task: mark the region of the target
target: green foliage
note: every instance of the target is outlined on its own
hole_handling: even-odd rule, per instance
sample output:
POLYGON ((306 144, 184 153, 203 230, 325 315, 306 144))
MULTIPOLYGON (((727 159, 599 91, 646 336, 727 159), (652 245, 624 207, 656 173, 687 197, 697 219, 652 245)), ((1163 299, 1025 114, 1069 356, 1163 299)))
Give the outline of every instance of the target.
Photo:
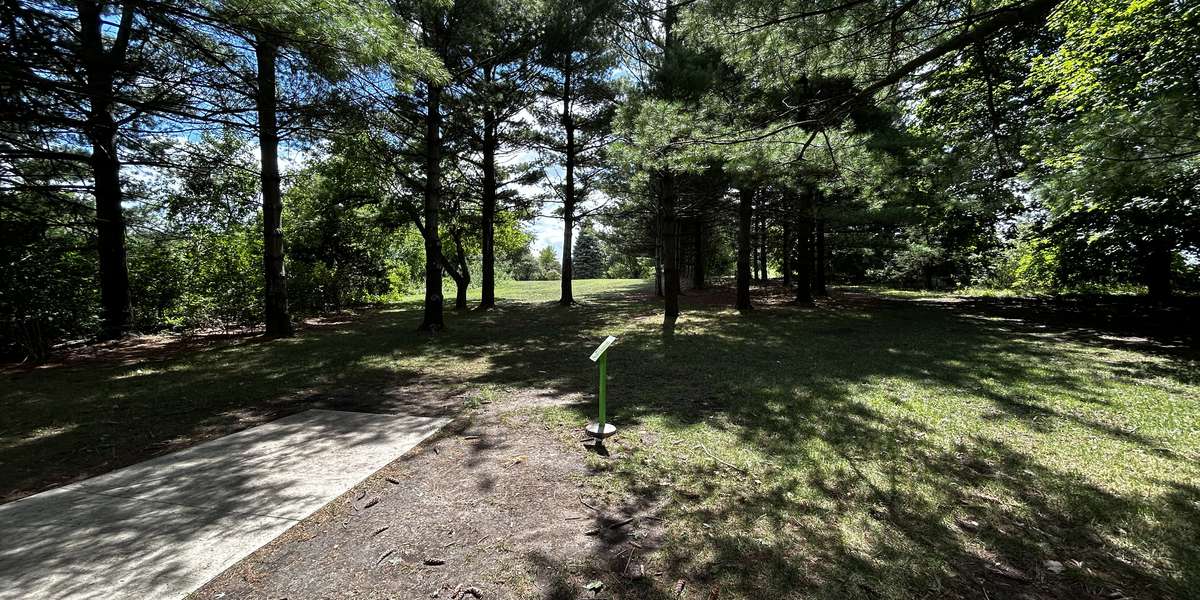
POLYGON ((356 184, 354 164, 332 156, 298 174, 295 183, 285 196, 285 225, 288 244, 289 294, 292 305, 301 312, 319 312, 346 307, 405 292, 413 285, 413 275, 419 267, 414 260, 418 255, 415 240, 407 240, 380 218, 378 201, 356 184))
POLYGON ((605 277, 608 267, 608 261, 601 244, 600 240, 596 234, 590 221, 584 221, 581 226, 579 235, 575 240, 575 245, 573 257, 573 275, 575 279, 597 279, 605 277))
POLYGON ((190 267, 181 251, 183 244, 166 236, 150 234, 131 236, 127 243, 132 313, 132 321, 135 328, 143 331, 152 330, 168 323, 170 314, 174 312, 186 288, 190 267))
POLYGON ((1166 0, 1067 1, 1049 24, 1064 40, 1054 51, 1035 58, 1029 80, 1043 95, 1042 136, 1029 148, 1039 160, 1034 169, 1038 195, 1052 213, 1046 231, 1066 253, 1062 265, 1069 280, 1144 281, 1164 293, 1175 252, 1200 249, 1200 204, 1200 111, 1196 110, 1200 87, 1193 65, 1200 52, 1200 11, 1194 5, 1166 0))
POLYGON ((260 222, 251 223, 221 230, 192 231, 179 250, 185 276, 179 287, 183 290, 177 303, 167 311, 169 323, 188 329, 233 326, 249 326, 261 322, 263 285, 260 222))
POLYGON ((1061 288, 1060 275, 1062 268, 1057 249, 1051 241, 1035 237, 1028 240, 1023 240, 1014 248, 1017 260, 1012 269, 1012 288, 1025 291, 1055 291, 1061 288))
POLYGON ((526 281, 540 279, 541 272, 541 268, 531 251, 527 249, 509 257, 504 263, 505 270, 509 272, 514 280, 521 281, 526 281))
POLYGON ((617 254, 609 265, 605 277, 612 279, 644 279, 654 276, 654 264, 651 258, 617 254))
POLYGON ((552 248, 547 246, 542 248, 537 254, 536 261, 539 271, 537 276, 532 279, 547 280, 559 279, 561 274, 561 264, 558 259, 556 254, 552 248))
POLYGON ((389 66, 400 84, 411 83, 415 78, 437 79, 446 78, 445 68, 435 55, 418 45, 404 23, 387 3, 376 0, 303 0, 280 3, 261 0, 204 0, 203 5, 218 19, 273 41, 298 53, 302 60, 294 61, 296 67, 314 72, 325 78, 337 81, 353 76, 358 70, 379 66, 389 66))
POLYGON ((882 269, 874 272, 872 276, 875 280, 904 287, 922 287, 927 289, 947 287, 947 281, 942 273, 945 262, 945 251, 941 247, 915 240, 906 243, 893 253, 882 269))
POLYGON ((97 325, 98 297, 95 270, 95 252, 89 238, 68 229, 53 227, 32 227, 28 224, 5 220, 0 227, 0 319, 0 353, 17 355, 39 360, 46 356, 52 343, 64 337, 86 335, 97 325))

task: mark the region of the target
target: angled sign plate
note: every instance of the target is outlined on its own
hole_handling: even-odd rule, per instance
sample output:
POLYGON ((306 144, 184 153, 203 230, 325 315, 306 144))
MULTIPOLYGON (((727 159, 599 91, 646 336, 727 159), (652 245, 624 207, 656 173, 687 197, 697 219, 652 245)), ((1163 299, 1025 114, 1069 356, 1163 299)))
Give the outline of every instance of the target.
POLYGON ((616 338, 612 336, 608 336, 606 340, 596 349, 590 357, 590 360, 594 362, 598 361, 599 359, 609 347, 612 343, 616 341, 616 338))

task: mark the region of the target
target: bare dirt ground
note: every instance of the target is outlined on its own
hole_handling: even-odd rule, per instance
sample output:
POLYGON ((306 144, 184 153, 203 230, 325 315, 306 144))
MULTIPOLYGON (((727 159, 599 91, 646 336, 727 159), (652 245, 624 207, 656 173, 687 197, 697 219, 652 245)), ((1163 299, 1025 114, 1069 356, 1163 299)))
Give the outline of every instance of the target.
MULTIPOLYGON (((385 468, 207 584, 193 595, 197 599, 242 598, 432 598, 455 599, 556 598, 608 598, 615 577, 623 588, 661 576, 651 559, 662 541, 663 525, 655 506, 610 504, 590 496, 585 479, 597 475, 588 465, 589 450, 581 442, 582 428, 566 437, 539 424, 526 409, 531 405, 555 400, 524 393, 514 400, 484 405, 459 417, 438 435, 385 468)), ((610 443, 611 455, 604 460, 622 460, 620 445, 610 443)))

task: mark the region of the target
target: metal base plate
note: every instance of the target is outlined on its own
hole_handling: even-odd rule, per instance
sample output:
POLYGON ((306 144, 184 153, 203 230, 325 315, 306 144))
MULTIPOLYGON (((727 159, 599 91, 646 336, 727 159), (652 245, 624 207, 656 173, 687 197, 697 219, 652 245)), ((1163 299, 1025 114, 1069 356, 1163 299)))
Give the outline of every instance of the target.
POLYGON ((611 436, 615 434, 617 430, 613 424, 605 422, 603 431, 599 431, 599 424, 595 422, 591 422, 584 428, 588 435, 598 439, 603 439, 611 436))

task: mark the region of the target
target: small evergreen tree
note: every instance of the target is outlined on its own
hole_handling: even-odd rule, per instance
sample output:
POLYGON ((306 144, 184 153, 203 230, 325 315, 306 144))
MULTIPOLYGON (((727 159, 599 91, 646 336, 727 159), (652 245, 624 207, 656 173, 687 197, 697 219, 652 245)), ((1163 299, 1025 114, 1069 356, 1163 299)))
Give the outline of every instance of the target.
POLYGON ((607 269, 607 262, 599 240, 590 222, 584 221, 579 236, 575 243, 574 252, 574 278, 579 279, 595 279, 604 277, 607 269))

